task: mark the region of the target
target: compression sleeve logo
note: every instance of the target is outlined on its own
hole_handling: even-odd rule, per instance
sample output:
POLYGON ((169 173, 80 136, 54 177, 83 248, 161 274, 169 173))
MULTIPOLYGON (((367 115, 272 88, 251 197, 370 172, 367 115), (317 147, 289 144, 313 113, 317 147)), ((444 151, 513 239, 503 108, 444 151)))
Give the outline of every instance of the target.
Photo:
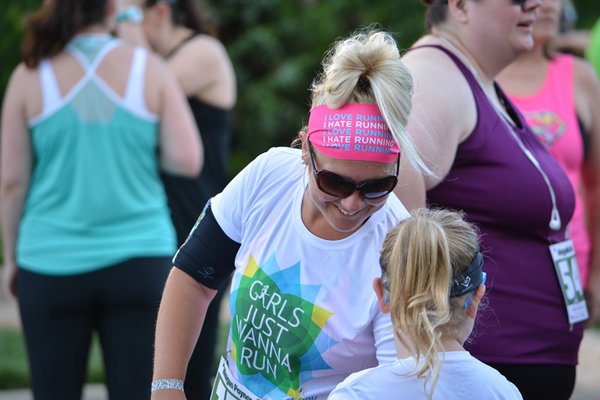
POLYGON ((298 399, 302 398, 300 384, 312 378, 312 371, 332 368, 321 358, 321 353, 331 347, 336 342, 322 331, 323 327, 332 313, 313 304, 321 285, 300 285, 300 263, 281 270, 273 255, 261 268, 251 257, 237 289, 231 294, 233 313, 231 332, 233 345, 232 352, 242 383, 259 396, 270 395, 277 398, 285 396, 298 399))

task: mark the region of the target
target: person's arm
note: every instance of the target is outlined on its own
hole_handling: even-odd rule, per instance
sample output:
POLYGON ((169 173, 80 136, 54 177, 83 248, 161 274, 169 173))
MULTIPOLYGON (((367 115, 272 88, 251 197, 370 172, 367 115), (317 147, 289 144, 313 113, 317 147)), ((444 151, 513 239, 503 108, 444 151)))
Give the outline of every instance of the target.
POLYGON ((424 207, 426 206, 426 200, 425 179, 422 173, 416 169, 408 162, 405 162, 401 164, 398 177, 398 183, 394 191, 394 192, 408 211, 424 207))
POLYGON ((24 98, 24 94, 28 92, 25 83, 28 79, 26 75, 31 73, 21 64, 10 79, 3 104, 1 132, 0 179, 0 217, 2 228, 4 266, 3 271, 3 290, 7 297, 14 300, 17 296, 16 289, 16 242, 18 229, 29 184, 32 165, 32 159, 30 138, 26 122, 27 118, 24 98))
POLYGON ((583 57, 590 43, 590 32, 586 30, 572 30, 560 34, 555 37, 553 44, 559 51, 570 53, 579 57, 583 57))
POLYGON ((172 73, 166 64, 156 56, 149 54, 148 61, 148 71, 145 82, 147 88, 152 88, 154 84, 158 82, 157 105, 160 123, 159 145, 160 149, 160 164, 162 169, 169 173, 194 177, 200 173, 204 159, 203 148, 198 129, 188 104, 172 73))
POLYGON ((206 35, 199 35, 193 39, 167 61, 178 83, 187 97, 195 97, 216 106, 228 109, 234 106, 236 99, 236 79, 232 63, 222 43, 213 37, 206 35))
MULTIPOLYGON (((186 241, 178 251, 174 258, 174 267, 168 278, 161 302, 157 323, 155 343, 154 380, 173 379, 183 381, 188 363, 204 321, 207 308, 218 290, 234 271, 235 259, 241 244, 231 239, 222 229, 212 212, 211 203, 209 202, 186 241)), ((179 398, 182 393, 172 390, 161 390, 156 392, 154 399, 179 398)))
MULTIPOLYGON (((155 352, 153 380, 166 379, 176 379, 184 381, 188 363, 204 321, 207 309, 217 291, 209 288, 199 283, 188 274, 177 268, 173 268, 167 280, 158 314, 155 343, 155 352)), ((168 399, 172 400, 185 399, 184 393, 177 390, 159 390, 152 393, 152 400, 168 399)))
POLYGON ((590 141, 589 153, 583 171, 583 178, 586 212, 590 236, 592 253, 590 259, 588 277, 585 292, 590 315, 587 326, 594 326, 600 319, 600 84, 592 67, 583 60, 575 59, 574 69, 575 77, 575 98, 577 113, 582 122, 590 141))
POLYGON ((412 99, 412 109, 407 127, 408 131, 424 161, 433 172, 435 176, 424 176, 413 168, 406 162, 402 164, 399 175, 399 184, 394 191, 408 210, 425 206, 426 191, 436 186, 447 174, 452 166, 459 143, 467 138, 475 125, 476 117, 475 103, 467 83, 454 64, 445 54, 438 50, 425 48, 410 51, 402 59, 412 74, 414 85, 414 93, 412 99))

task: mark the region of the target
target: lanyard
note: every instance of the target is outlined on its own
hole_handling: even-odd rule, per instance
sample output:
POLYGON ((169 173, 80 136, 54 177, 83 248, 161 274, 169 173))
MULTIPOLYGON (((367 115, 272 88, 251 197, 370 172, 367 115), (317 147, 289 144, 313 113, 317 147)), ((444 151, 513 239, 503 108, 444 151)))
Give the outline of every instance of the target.
MULTIPOLYGON (((560 230, 562 225, 560 215, 558 210, 555 192, 549 178, 535 157, 531 152, 524 144, 513 129, 513 125, 506 119, 508 118, 502 110, 498 109, 498 105, 490 98, 479 80, 477 71, 470 63, 464 52, 449 39, 443 35, 439 34, 437 36, 457 51, 462 54, 464 58, 462 61, 470 70, 477 83, 497 114, 503 122, 520 149, 527 158, 536 169, 542 177, 547 187, 551 197, 552 207, 549 223, 549 228, 554 231, 560 230)), ((503 105, 505 100, 497 93, 498 98, 503 105)))
POLYGON ((562 225, 560 215, 558 211, 555 191, 547 175, 540 165, 538 161, 528 148, 523 143, 517 135, 511 125, 506 121, 505 117, 501 115, 501 118, 507 126, 508 129, 511 135, 517 143, 520 149, 541 175, 549 191, 552 203, 552 207, 549 225, 549 229, 556 231, 560 230, 562 225))

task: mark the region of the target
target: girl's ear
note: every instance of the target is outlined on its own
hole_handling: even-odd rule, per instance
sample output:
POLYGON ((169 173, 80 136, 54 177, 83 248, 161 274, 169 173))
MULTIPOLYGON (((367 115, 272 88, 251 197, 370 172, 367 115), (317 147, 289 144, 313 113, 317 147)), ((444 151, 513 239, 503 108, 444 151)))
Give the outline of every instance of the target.
POLYGON ((467 314, 470 318, 475 319, 477 311, 478 306, 485 293, 486 288, 484 284, 482 284, 478 286, 473 295, 473 297, 467 309, 467 314))
POLYGON ((378 299, 381 311, 385 313, 390 313, 389 300, 389 296, 387 292, 384 288, 382 282, 380 278, 375 278, 373 281, 373 288, 378 299))

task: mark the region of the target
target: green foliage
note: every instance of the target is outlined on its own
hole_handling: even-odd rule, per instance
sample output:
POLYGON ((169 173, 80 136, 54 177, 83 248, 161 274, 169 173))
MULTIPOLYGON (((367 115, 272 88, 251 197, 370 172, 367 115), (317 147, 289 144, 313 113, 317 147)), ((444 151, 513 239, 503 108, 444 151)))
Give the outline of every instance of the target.
MULTIPOLYGON (((28 365, 24 341, 21 331, 14 329, 0 329, 0 390, 6 390, 20 388, 25 388, 30 386, 28 365)), ((100 347, 97 339, 94 338, 90 354, 86 381, 89 383, 99 383, 104 382, 104 374, 100 347)), ((229 327, 229 323, 222 323, 217 336, 217 351, 215 355, 213 370, 217 370, 220 357, 224 354, 227 342, 229 327)))
POLYGON ((213 12, 221 23, 221 39, 227 48, 235 66, 239 84, 239 98, 235 113, 233 162, 230 169, 233 175, 258 154, 272 146, 289 145, 306 122, 310 96, 309 88, 312 81, 320 71, 320 64, 323 54, 336 39, 346 36, 356 29, 376 23, 382 29, 393 32, 403 48, 407 47, 422 33, 423 7, 417 2, 381 1, 377 6, 362 0, 330 0, 326 1, 308 0, 301 1, 295 0, 212 0, 213 12))
POLYGON ((22 336, 20 332, 16 330, 2 330, 0 333, 0 389, 7 389, 25 387, 29 386, 29 382, 28 365, 22 336))
POLYGON ((0 14, 0 32, 2 32, 2 38, 0 41, 0 54, 2 61, 0 64, 0 93, 4 93, 10 75, 20 60, 20 45, 23 34, 25 16, 39 5, 41 1, 27 0, 3 0, 2 5, 2 11, 0 14))
MULTIPOLYGON (((423 16, 425 9, 419 0, 410 1, 382 0, 375 2, 359 0, 206 0, 221 27, 220 35, 234 63, 239 84, 239 99, 235 110, 233 154, 230 170, 232 176, 257 155, 272 146, 289 145, 307 120, 311 82, 320 71, 320 64, 323 54, 336 39, 346 36, 358 28, 373 24, 393 33, 401 48, 407 48, 423 31, 423 16)), ((22 36, 22 21, 25 14, 40 4, 41 0, 4 0, 0 23, 3 34, 0 49, 3 61, 0 68, 0 91, 4 93, 6 82, 19 57, 19 43, 22 36)), ((578 25, 583 28, 589 27, 598 16, 597 0, 574 0, 580 16, 578 25)))
POLYGON ((600 8, 598 4, 598 0, 573 0, 578 15, 577 28, 582 29, 590 29, 596 21, 600 16, 600 8))
MULTIPOLYGON (((27 356, 23 337, 21 331, 14 329, 0 329, 0 390, 5 390, 19 388, 29 387, 30 383, 29 376, 27 356)), ((104 381, 104 375, 99 345, 97 340, 94 338, 88 363, 87 382, 96 383, 104 381)))

